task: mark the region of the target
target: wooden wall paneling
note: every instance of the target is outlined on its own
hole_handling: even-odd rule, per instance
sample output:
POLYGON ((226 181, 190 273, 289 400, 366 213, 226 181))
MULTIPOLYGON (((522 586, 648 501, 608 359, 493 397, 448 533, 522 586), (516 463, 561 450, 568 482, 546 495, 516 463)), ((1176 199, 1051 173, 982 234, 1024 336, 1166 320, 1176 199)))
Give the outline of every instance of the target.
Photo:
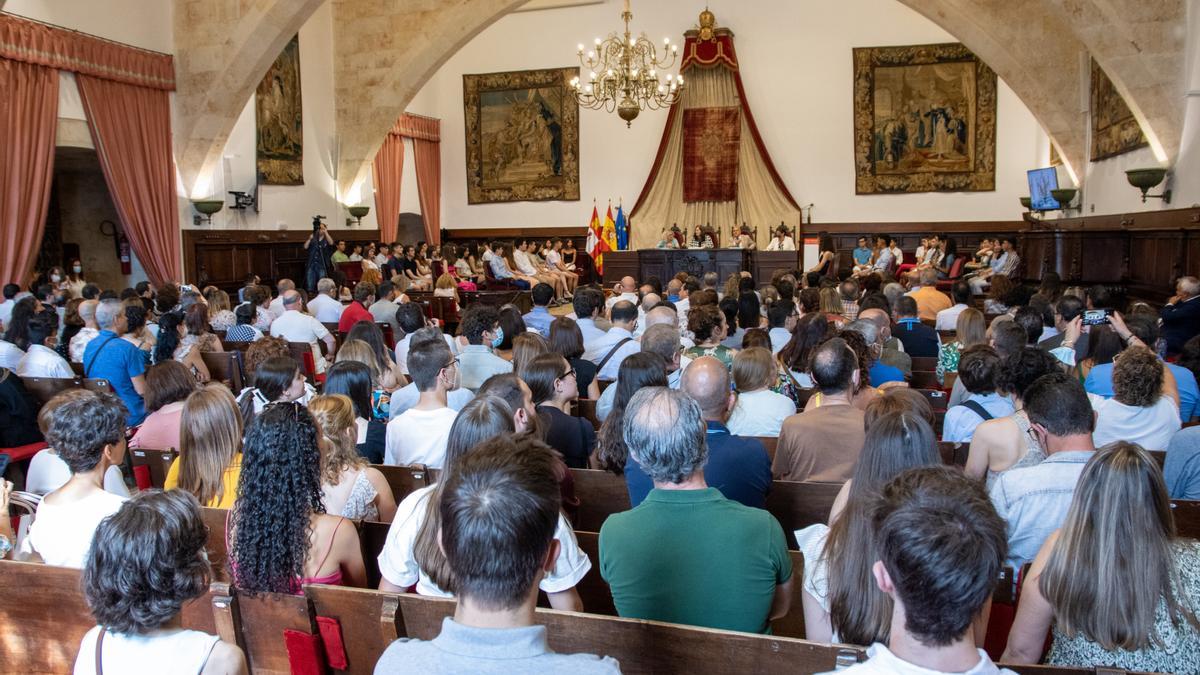
MULTIPOLYGON (((262 277, 264 283, 272 284, 280 278, 302 278, 307 254, 302 245, 312 231, 308 229, 284 230, 205 230, 187 229, 182 231, 185 281, 202 285, 214 284, 228 291, 240 287, 245 276, 252 271, 262 277)), ((333 230, 334 239, 364 243, 379 240, 379 230, 333 230)))

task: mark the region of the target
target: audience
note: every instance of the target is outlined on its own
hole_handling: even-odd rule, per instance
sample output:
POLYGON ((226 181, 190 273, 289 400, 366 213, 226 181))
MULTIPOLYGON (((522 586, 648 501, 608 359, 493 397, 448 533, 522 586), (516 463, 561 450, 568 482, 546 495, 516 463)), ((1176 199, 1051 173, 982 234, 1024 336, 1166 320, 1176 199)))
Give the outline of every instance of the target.
POLYGON ((320 322, 325 324, 332 323, 338 323, 342 315, 344 307, 337 298, 338 286, 334 280, 329 278, 321 278, 317 283, 317 292, 307 303, 309 313, 320 322))
MULTIPOLYGON (((279 337, 290 343, 309 343, 316 373, 324 373, 327 363, 318 345, 319 340, 326 344, 328 354, 332 357, 337 347, 335 338, 322 323, 312 316, 302 312, 302 297, 295 289, 281 292, 280 310, 270 325, 270 336, 279 337)), ((284 282, 280 282, 281 289, 284 282)), ((271 309, 274 311, 274 302, 271 309)))
POLYGON ((1062 525, 1047 537, 1023 582, 1020 602, 1002 661, 1025 664, 1040 663, 1047 633, 1052 631, 1052 643, 1044 662, 1048 665, 1178 673, 1195 671, 1200 653, 1200 545, 1195 540, 1178 538, 1161 471, 1155 461, 1138 445, 1121 440, 1098 449, 1083 468, 1062 525))
MULTIPOLYGON (((452 593, 442 589, 454 588, 454 577, 441 541, 443 511, 439 508, 443 501, 444 489, 453 479, 460 465, 485 443, 497 443, 515 432, 527 438, 512 439, 512 443, 527 443, 532 440, 514 421, 519 418, 504 398, 482 393, 461 411, 454 422, 446 452, 447 459, 440 483, 417 489, 402 500, 390 527, 384 547, 378 559, 381 576, 380 591, 403 592, 412 586, 420 596, 451 597, 452 593)), ((551 606, 557 609, 580 611, 583 607, 575 587, 591 568, 591 562, 580 550, 569 522, 560 512, 554 534, 558 543, 553 565, 536 587, 547 594, 551 606)))
POLYGON ((545 626, 536 625, 534 613, 539 588, 544 591, 563 564, 562 518, 551 450, 527 437, 495 437, 457 454, 430 506, 408 511, 424 513, 424 525, 415 527, 417 558, 430 556, 435 548, 443 576, 453 579, 458 595, 455 616, 444 618, 441 633, 430 642, 402 638, 387 648, 377 665, 377 672, 411 671, 493 673, 534 672, 619 673, 619 665, 611 659, 582 654, 562 655, 549 650, 545 626))
POLYGON ((613 304, 610 313, 610 321, 612 326, 605 334, 594 341, 590 348, 597 371, 596 379, 604 381, 612 381, 616 379, 622 361, 630 355, 639 352, 640 346, 632 334, 637 326, 637 305, 624 299, 613 304))
POLYGON ((767 314, 772 354, 779 354, 792 339, 799 318, 794 302, 789 299, 782 299, 772 305, 767 314))
POLYGON ((812 313, 799 318, 795 323, 791 336, 785 344, 777 353, 779 361, 786 367, 786 374, 797 388, 812 388, 813 384, 809 371, 812 354, 830 335, 831 327, 825 316, 819 313, 812 313))
POLYGON ((714 305, 693 305, 688 315, 688 329, 695 341, 695 345, 685 350, 683 355, 691 359, 708 356, 718 359, 727 369, 731 369, 736 350, 720 344, 726 337, 728 326, 724 314, 714 305))
POLYGON ((127 449, 125 439, 127 412, 119 399, 111 395, 91 391, 75 395, 55 405, 49 419, 46 440, 68 467, 72 476, 63 486, 45 495, 38 505, 33 523, 21 544, 20 555, 26 559, 36 555, 44 563, 57 566, 80 568, 84 566, 93 535, 102 520, 117 511, 126 498, 104 490, 105 479, 110 466, 121 466, 127 449))
POLYGON ((146 389, 144 400, 148 415, 129 442, 130 447, 159 449, 179 448, 181 417, 186 399, 197 389, 197 382, 180 362, 169 360, 150 367, 145 373, 146 389))
POLYGON ((17 365, 15 371, 17 375, 23 378, 73 378, 75 374, 68 361, 55 351, 54 346, 57 345, 58 315, 52 312, 44 312, 31 317, 28 323, 27 337, 29 346, 17 365))
POLYGON ((83 674, 139 672, 151 668, 165 669, 167 658, 172 672, 245 674, 248 668, 241 648, 208 633, 179 627, 183 606, 207 594, 212 573, 205 548, 208 532, 195 499, 185 493, 150 491, 130 499, 98 525, 84 568, 82 588, 97 626, 88 631, 81 641, 73 672, 83 674))
POLYGON ((339 394, 317 396, 309 404, 308 408, 317 424, 321 434, 321 454, 322 500, 326 512, 353 520, 365 520, 391 522, 396 510, 396 505, 390 485, 379 470, 370 467, 357 450, 359 431, 354 403, 348 396, 339 394))
POLYGON ((226 533, 229 543, 229 572, 238 589, 252 594, 266 592, 300 594, 304 583, 366 587, 367 580, 358 536, 353 524, 339 516, 327 515, 322 502, 320 441, 318 428, 311 414, 297 402, 269 404, 247 429, 237 500, 232 509, 226 533))
POLYGON ((951 308, 952 304, 950 299, 947 295, 936 288, 938 280, 938 271, 931 267, 920 270, 918 277, 918 285, 906 295, 915 301, 918 311, 919 318, 923 321, 931 321, 936 322, 940 313, 951 308))
MULTIPOLYGON (((682 356, 682 344, 678 330, 670 324, 654 324, 641 337, 641 353, 657 354, 666 365, 667 386, 679 389, 684 363, 690 363, 692 360, 682 356)), ((596 404, 596 417, 602 423, 610 415, 616 399, 618 387, 611 385, 605 388, 596 404)))
POLYGON ((858 357, 843 338, 832 338, 816 349, 812 356, 811 372, 820 400, 818 406, 787 418, 782 425, 772 470, 775 480, 841 482, 851 477, 864 441, 864 412, 851 404, 851 398, 860 378, 858 357))
POLYGON ((910 296, 903 296, 894 303, 896 319, 893 335, 903 344, 904 352, 913 357, 937 357, 939 353, 939 339, 936 330, 924 324, 918 316, 918 306, 916 300, 910 296))
POLYGON ((990 484, 989 493, 997 511, 1008 523, 1009 553, 1005 563, 1017 569, 1033 559, 1049 535, 1064 522, 1081 471, 1094 453, 1092 434, 1094 427, 1093 413, 1086 394, 1076 379, 1064 373, 1058 372, 1041 377, 1025 390, 1022 399, 1025 404, 1032 433, 1046 453, 1046 458, 1035 464, 1011 468, 1000 475, 990 484))
POLYGON ((545 442, 562 455, 568 467, 581 469, 588 468, 589 460, 596 443, 595 429, 588 420, 571 415, 571 404, 579 397, 575 373, 566 360, 559 354, 546 353, 533 359, 520 375, 530 389, 533 403, 539 412, 540 427, 545 433, 545 442))
POLYGON ((1102 446, 1117 441, 1135 443, 1148 450, 1165 450, 1171 438, 1181 427, 1177 394, 1173 382, 1164 377, 1166 369, 1156 355, 1144 346, 1129 347, 1115 358, 1111 374, 1113 398, 1107 399, 1095 394, 1088 394, 1097 419, 1093 437, 1095 445, 1102 446))
POLYGON ((793 399, 769 389, 777 382, 779 374, 775 358, 767 349, 756 347, 741 350, 734 358, 732 373, 736 393, 736 403, 729 416, 728 425, 730 433, 741 436, 778 437, 784 420, 797 412, 793 399))
POLYGON ((183 405, 179 433, 179 456, 171 463, 163 487, 168 490, 179 489, 191 494, 205 507, 231 509, 236 500, 241 473, 243 428, 241 415, 231 394, 224 386, 210 385, 191 393, 183 405))
POLYGON ((630 400, 622 429, 633 461, 652 479, 654 487, 637 509, 609 516, 600 530, 600 568, 620 616, 759 633, 768 631, 771 620, 786 615, 791 605, 792 567, 783 531, 774 515, 725 498, 717 488, 707 486, 703 468, 708 458, 705 425, 700 405, 683 392, 663 387, 645 387, 630 400))
POLYGON ((195 341, 186 340, 188 328, 182 315, 176 312, 170 312, 160 317, 159 322, 160 327, 152 357, 153 363, 162 363, 169 360, 174 360, 184 365, 198 382, 208 382, 209 372, 201 356, 201 350, 195 341))
POLYGON ((971 291, 969 284, 965 281, 960 280, 953 283, 951 291, 953 305, 937 312, 935 318, 935 330, 940 331, 956 330, 959 315, 970 307, 971 291))
POLYGON ((386 432, 388 419, 377 417, 372 406, 372 375, 369 367, 360 362, 343 360, 336 363, 326 372, 326 379, 322 392, 326 395, 343 395, 350 399, 353 409, 356 435, 355 440, 357 452, 371 463, 382 464, 386 447, 386 432))
MULTIPOLYGON (((367 346, 374 358, 368 365, 373 367, 373 373, 380 391, 375 402, 379 415, 387 416, 387 394, 404 385, 406 380, 393 359, 393 353, 386 345, 383 332, 379 325, 370 321, 359 321, 345 334, 344 343, 339 350, 338 359, 342 358, 341 350, 351 342, 360 342, 367 346)), ((361 360, 362 355, 356 354, 356 360, 361 360)))
MULTIPOLYGON (((392 392, 390 396, 389 409, 389 419, 394 419, 417 403, 419 399, 420 393, 415 382, 411 381, 406 385, 392 392)), ((445 336, 440 329, 434 326, 428 326, 405 338, 410 340, 409 345, 415 346, 423 342, 441 342, 445 344, 445 336)), ((462 409, 474 396, 473 392, 462 387, 460 376, 459 386, 447 392, 447 405, 457 411, 462 409)), ((405 354, 407 356, 407 348, 405 354)))
MULTIPOLYGON (((1126 319, 1115 313, 1111 318, 1113 329, 1113 334, 1127 344, 1123 349, 1148 348, 1154 349, 1159 342, 1159 328, 1155 319, 1143 316, 1131 316, 1126 319)), ((1180 420, 1185 423, 1191 421, 1200 405, 1200 389, 1197 385, 1196 377, 1181 355, 1178 363, 1162 362, 1177 390, 1180 420)), ((1088 392, 1105 398, 1113 398, 1113 373, 1116 355, 1106 363, 1096 364, 1090 369, 1084 382, 1085 388, 1088 392)))
POLYGON ((871 532, 864 535, 873 539, 878 556, 871 564, 871 583, 887 596, 894 609, 887 618, 887 646, 880 640, 867 649, 868 660, 840 671, 857 675, 864 673, 998 673, 1013 675, 1011 670, 995 668, 985 651, 976 647, 974 625, 988 607, 1005 552, 1004 523, 988 502, 981 486, 949 467, 931 467, 908 470, 887 483, 871 510, 871 532))
POLYGON ((408 360, 410 373, 419 393, 419 402, 388 422, 384 463, 394 465, 421 464, 441 470, 444 466, 448 435, 458 412, 448 406, 448 392, 459 387, 459 362, 445 345, 438 342, 425 342, 409 349, 408 360))
MULTIPOLYGON (((313 394, 309 389, 299 365, 289 355, 268 357, 253 369, 252 386, 245 389, 239 395, 237 400, 246 428, 269 404, 293 402, 305 404, 312 398, 313 394)), ((251 361, 248 353, 247 364, 251 361)), ((255 344, 264 344, 265 340, 255 344)))
POLYGON ((554 299, 554 288, 543 282, 535 285, 532 290, 531 295, 533 306, 530 312, 523 315, 524 322, 530 328, 536 331, 544 337, 549 338, 550 334, 550 326, 555 318, 548 312, 548 307, 554 299))
POLYGON ((1168 354, 1178 354, 1186 342, 1200 333, 1200 302, 1195 302, 1200 295, 1200 279, 1194 276, 1184 276, 1177 281, 1175 287, 1175 295, 1171 297, 1161 311, 1162 328, 1168 354))
POLYGON ((569 363, 575 372, 579 391, 586 394, 583 398, 594 400, 599 399, 601 394, 596 376, 597 369, 594 363, 582 357, 585 351, 582 332, 577 321, 568 317, 558 317, 550 324, 548 342, 549 350, 562 355, 569 363))
POLYGON ((99 304, 97 300, 84 300, 78 305, 77 312, 83 326, 69 340, 69 357, 71 362, 81 363, 88 343, 100 333, 96 321, 96 311, 99 304))

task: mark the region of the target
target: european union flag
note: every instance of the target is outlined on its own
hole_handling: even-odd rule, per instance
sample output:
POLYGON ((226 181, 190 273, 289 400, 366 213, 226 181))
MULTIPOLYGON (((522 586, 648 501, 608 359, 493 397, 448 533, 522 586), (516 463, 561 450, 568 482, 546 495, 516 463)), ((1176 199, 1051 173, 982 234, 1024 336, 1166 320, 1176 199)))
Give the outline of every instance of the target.
POLYGON ((616 217, 615 225, 617 240, 617 246, 618 250, 627 250, 629 246, 629 233, 628 224, 622 206, 619 205, 616 217))

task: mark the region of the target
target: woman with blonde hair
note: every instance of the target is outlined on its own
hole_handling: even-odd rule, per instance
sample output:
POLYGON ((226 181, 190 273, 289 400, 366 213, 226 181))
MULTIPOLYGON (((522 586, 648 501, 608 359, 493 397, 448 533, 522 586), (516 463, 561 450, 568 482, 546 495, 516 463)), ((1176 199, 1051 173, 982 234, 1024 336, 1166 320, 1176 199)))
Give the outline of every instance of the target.
POLYGON ((372 410, 375 417, 387 420, 390 414, 390 393, 385 385, 392 382, 396 374, 386 365, 380 363, 377 355, 366 341, 354 339, 346 341, 338 351, 336 357, 336 362, 353 361, 365 364, 370 368, 372 377, 372 392, 371 396, 372 410))
POLYGON ((956 322, 956 333, 954 341, 942 344, 935 370, 939 383, 944 384, 944 377, 946 373, 956 373, 962 351, 974 345, 987 343, 985 320, 983 313, 973 308, 967 308, 960 313, 956 322))
POLYGON ((318 425, 321 436, 321 486, 326 512, 353 520, 367 520, 391 522, 395 514, 396 504, 391 488, 381 472, 373 468, 357 451, 358 428, 354 406, 350 398, 341 394, 319 396, 310 401, 308 408, 318 425))
POLYGON ((820 307, 820 311, 826 315, 828 319, 836 324, 840 324, 844 322, 845 318, 843 314, 844 310, 840 294, 837 287, 830 287, 820 288, 819 295, 820 299, 819 303, 820 307))
POLYGON ((211 385, 195 391, 185 401, 181 418, 179 454, 170 467, 164 485, 165 490, 180 489, 193 494, 203 506, 228 509, 235 503, 241 471, 242 417, 234 398, 227 388, 221 385, 211 385))
POLYGON ((1023 583, 1019 606, 1001 662, 1016 664, 1040 663, 1047 633, 1052 630, 1053 641, 1045 662, 1050 665, 1090 668, 1102 666, 1134 671, 1196 672, 1200 657, 1200 542, 1178 536, 1162 472, 1153 458, 1137 444, 1120 441, 1101 447, 1082 469, 1065 522, 1045 541, 1023 583))
POLYGON ((227 331, 236 324, 236 317, 231 309, 229 295, 224 291, 211 286, 205 293, 205 299, 208 305, 209 324, 213 331, 227 331))
POLYGON ((513 369, 523 380, 526 367, 537 357, 550 351, 548 343, 540 334, 528 331, 514 337, 512 345, 513 369))
POLYGON ((737 401, 727 421, 729 433, 741 436, 778 436, 784 419, 796 413, 796 407, 793 399, 769 389, 776 383, 779 374, 777 362, 768 348, 752 347, 738 352, 734 357, 732 369, 733 381, 737 391, 737 401))

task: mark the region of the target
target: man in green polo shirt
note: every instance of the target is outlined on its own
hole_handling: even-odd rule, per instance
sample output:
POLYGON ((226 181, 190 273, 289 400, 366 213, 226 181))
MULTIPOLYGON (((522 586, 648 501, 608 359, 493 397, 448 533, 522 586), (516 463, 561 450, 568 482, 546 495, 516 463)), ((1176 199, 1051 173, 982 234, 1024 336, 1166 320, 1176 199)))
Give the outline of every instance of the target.
POLYGON ((725 498, 718 489, 707 487, 702 469, 707 459, 706 425, 699 405, 684 393, 664 387, 647 387, 637 392, 626 408, 623 433, 632 457, 654 482, 654 488, 636 509, 608 517, 600 532, 600 567, 620 616, 750 632, 768 632, 771 619, 786 615, 791 605, 792 569, 783 530, 772 514, 725 498))
POLYGON ((331 256, 331 261, 336 264, 347 262, 351 259, 349 257, 346 253, 346 243, 343 239, 336 242, 336 250, 331 256))

